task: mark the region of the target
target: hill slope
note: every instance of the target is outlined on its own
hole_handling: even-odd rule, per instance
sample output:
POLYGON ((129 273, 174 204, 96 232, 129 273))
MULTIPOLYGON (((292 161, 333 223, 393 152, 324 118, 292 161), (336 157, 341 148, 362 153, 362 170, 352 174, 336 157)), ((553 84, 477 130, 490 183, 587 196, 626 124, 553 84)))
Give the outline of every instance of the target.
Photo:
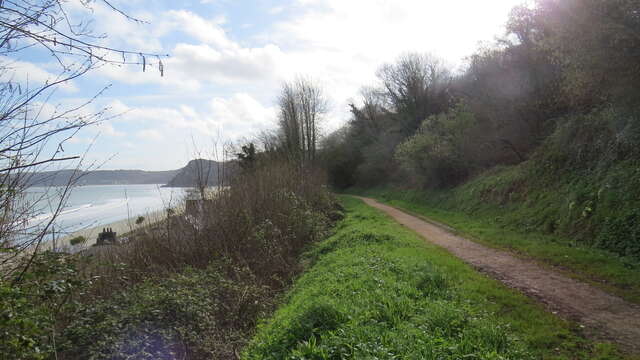
POLYGON ((201 183, 207 186, 215 186, 220 184, 224 178, 228 177, 234 166, 232 162, 225 163, 202 159, 196 159, 191 161, 174 176, 171 180, 167 182, 167 187, 193 187, 197 186, 201 183))
POLYGON ((65 170, 42 172, 30 174, 27 181, 30 186, 63 186, 69 183, 72 177, 78 178, 77 185, 116 185, 139 184, 163 184, 167 187, 195 187, 201 180, 208 186, 217 186, 223 177, 228 178, 237 166, 234 162, 219 162, 202 159, 196 159, 191 161, 184 167, 176 170, 160 171, 126 170, 109 170, 85 171, 65 170))
POLYGON ((181 170, 177 170, 160 171, 126 170, 103 170, 87 172, 81 171, 77 173, 73 170, 65 170, 36 173, 30 176, 29 183, 32 186, 65 186, 73 176, 79 176, 78 184, 83 185, 107 185, 130 184, 166 184, 181 170))

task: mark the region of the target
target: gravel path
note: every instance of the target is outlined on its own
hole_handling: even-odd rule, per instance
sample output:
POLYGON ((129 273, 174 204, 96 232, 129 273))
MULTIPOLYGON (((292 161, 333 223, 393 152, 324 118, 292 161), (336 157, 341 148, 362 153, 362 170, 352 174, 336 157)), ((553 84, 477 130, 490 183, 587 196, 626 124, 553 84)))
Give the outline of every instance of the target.
POLYGON ((533 261, 521 259, 507 252, 489 248, 456 235, 442 226, 429 222, 368 198, 361 198, 365 203, 386 213, 401 224, 423 236, 427 241, 439 245, 479 270, 501 281, 510 287, 515 288, 545 304, 550 310, 579 323, 584 326, 587 336, 617 343, 624 349, 632 353, 640 353, 640 306, 634 305, 590 285, 570 278, 547 268, 542 267, 533 261))

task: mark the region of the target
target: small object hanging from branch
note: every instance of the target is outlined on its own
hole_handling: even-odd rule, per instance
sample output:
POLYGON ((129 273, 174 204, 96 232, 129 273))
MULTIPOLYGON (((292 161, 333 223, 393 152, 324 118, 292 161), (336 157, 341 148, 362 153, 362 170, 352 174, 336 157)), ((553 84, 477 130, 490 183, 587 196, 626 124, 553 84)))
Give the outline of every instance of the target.
POLYGON ((142 58, 143 72, 147 71, 146 70, 146 60, 145 56, 140 53, 140 55, 142 58))
POLYGON ((158 65, 159 71, 161 75, 162 78, 164 75, 164 65, 161 60, 159 56, 157 57, 158 59, 158 65))
POLYGON ((122 54, 123 64, 126 64, 126 56, 124 51, 122 51, 122 54))

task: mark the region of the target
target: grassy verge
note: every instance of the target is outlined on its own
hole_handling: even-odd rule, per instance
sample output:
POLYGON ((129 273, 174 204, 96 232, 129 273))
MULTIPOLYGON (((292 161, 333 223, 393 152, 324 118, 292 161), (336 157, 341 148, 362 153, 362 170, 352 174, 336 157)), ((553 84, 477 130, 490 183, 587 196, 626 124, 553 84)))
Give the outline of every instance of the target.
POLYGON ((383 214, 356 199, 345 197, 341 199, 347 211, 347 217, 338 226, 335 235, 315 246, 306 256, 309 268, 297 281, 283 305, 270 320, 260 325, 257 334, 243 354, 245 359, 503 359, 620 359, 612 345, 593 344, 578 336, 573 325, 550 314, 529 299, 480 274, 441 248, 425 243, 418 235, 404 228, 383 214))
MULTIPOLYGON (((464 235, 488 246, 513 251, 523 256, 530 257, 557 268, 572 277, 589 282, 609 292, 622 297, 631 302, 640 303, 640 263, 632 259, 619 256, 605 250, 582 245, 566 237, 545 234, 535 231, 518 231, 509 226, 500 225, 495 211, 479 212, 470 215, 462 211, 443 210, 437 206, 437 201, 430 200, 431 194, 414 191, 406 191, 387 189, 355 190, 358 194, 371 197, 419 216, 427 217, 452 227, 464 235)), ((441 197, 442 193, 432 195, 441 197)))

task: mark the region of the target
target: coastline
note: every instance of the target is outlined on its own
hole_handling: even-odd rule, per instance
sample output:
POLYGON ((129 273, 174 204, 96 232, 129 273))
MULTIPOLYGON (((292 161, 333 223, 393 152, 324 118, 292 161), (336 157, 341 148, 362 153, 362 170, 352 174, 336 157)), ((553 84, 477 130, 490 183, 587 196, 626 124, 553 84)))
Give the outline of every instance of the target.
MULTIPOLYGON (((110 228, 120 236, 140 228, 158 223, 166 219, 166 209, 162 209, 156 211, 138 214, 133 214, 128 218, 110 223, 79 230, 63 236, 55 240, 55 247, 60 250, 69 250, 75 252, 91 247, 96 243, 98 234, 106 228, 110 228), (82 235, 87 240, 83 244, 71 245, 69 240, 82 235), (143 216, 145 218, 144 222, 138 225, 134 223, 139 216, 143 216)), ((48 241, 45 246, 49 249, 53 249, 54 245, 53 241, 48 241)), ((180 213, 179 209, 177 212, 180 213)))

